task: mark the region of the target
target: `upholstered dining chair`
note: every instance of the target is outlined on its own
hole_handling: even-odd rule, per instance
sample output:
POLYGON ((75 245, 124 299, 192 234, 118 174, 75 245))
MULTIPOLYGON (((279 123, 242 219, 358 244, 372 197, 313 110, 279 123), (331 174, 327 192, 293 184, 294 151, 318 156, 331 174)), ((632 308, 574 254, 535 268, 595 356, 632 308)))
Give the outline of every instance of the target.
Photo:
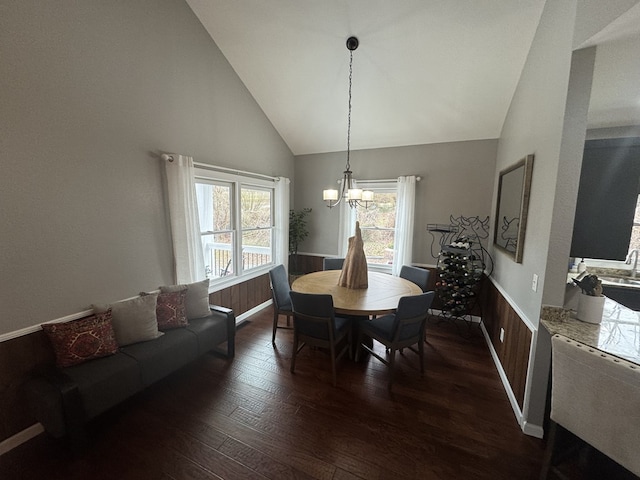
POLYGON ((297 355, 305 345, 323 348, 328 350, 330 354, 333 382, 333 386, 337 385, 336 363, 347 351, 351 357, 351 321, 346 318, 335 316, 332 296, 328 294, 307 294, 293 291, 290 293, 294 314, 294 340, 290 371, 295 374, 295 364, 297 355))
POLYGON ((287 273, 283 265, 281 264, 273 268, 269 272, 273 303, 273 313, 274 311, 273 323, 272 344, 275 344, 276 332, 278 328, 291 329, 290 319, 294 316, 290 296, 290 287, 287 273), (279 324, 279 315, 286 315, 286 326, 279 324))
POLYGON ((407 265, 403 265, 400 272, 399 277, 403 278, 412 282, 419 286, 423 292, 427 292, 428 286, 427 286, 429 278, 430 271, 426 269, 415 267, 407 265))
POLYGON ((568 431, 636 475, 640 475, 640 366, 605 353, 561 335, 554 335, 551 340, 552 346, 552 366, 550 427, 540 476, 541 480, 546 479, 549 471, 556 473, 556 461, 558 456, 558 434, 568 431))
POLYGON ((341 270, 343 267, 344 262, 345 258, 324 258, 323 261, 323 270, 341 270))
POLYGON ((363 348, 389 368, 388 388, 391 389, 393 379, 396 351, 407 348, 419 355, 421 376, 424 374, 424 348, 423 341, 425 324, 429 309, 433 300, 435 293, 431 291, 417 295, 401 297, 396 312, 371 319, 360 320, 358 324, 358 335, 356 355, 356 360, 359 360, 359 355, 363 348), (379 355, 364 340, 369 337, 385 346, 388 353, 386 359, 379 355), (417 350, 413 347, 417 344, 417 350))

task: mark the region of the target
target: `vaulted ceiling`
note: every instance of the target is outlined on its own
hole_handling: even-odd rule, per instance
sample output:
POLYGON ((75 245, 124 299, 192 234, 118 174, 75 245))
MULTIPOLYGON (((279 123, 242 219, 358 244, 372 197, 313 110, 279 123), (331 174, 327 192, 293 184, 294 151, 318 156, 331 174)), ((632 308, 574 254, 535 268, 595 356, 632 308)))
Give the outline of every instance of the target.
MULTIPOLYGON (((346 150, 349 54, 344 41, 350 36, 356 36, 361 44, 353 55, 353 83, 351 149, 359 149, 493 138, 498 138, 543 9, 544 0, 476 0, 472 1, 412 0, 393 1, 387 0, 186 0, 192 9, 295 155, 346 150)), ((606 90, 615 61, 602 59, 607 67, 598 72, 601 78, 594 82, 594 118, 600 126, 614 126, 613 110, 620 114, 623 107, 612 105, 638 84, 640 62, 635 62, 636 77, 629 82, 628 76, 618 74, 620 89, 617 93, 598 94, 597 87, 606 90)), ((640 95, 635 87, 635 107, 626 105, 625 114, 640 123, 640 95)), ((632 40, 625 55, 633 57, 638 40, 632 40)), ((631 26, 631 37, 640 39, 631 26)), ((613 38, 610 34, 599 41, 605 42, 613 38)), ((626 32, 624 42, 630 43, 626 32)))

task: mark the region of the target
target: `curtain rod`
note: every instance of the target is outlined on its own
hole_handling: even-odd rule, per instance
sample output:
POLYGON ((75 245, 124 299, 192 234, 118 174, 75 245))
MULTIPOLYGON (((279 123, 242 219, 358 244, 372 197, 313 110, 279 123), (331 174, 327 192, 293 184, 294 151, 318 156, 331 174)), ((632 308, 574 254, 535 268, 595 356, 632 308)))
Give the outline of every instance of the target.
POLYGON ((200 163, 198 162, 194 162, 194 166, 205 169, 209 170, 218 171, 237 174, 259 178, 267 179, 273 181, 279 181, 279 178, 267 175, 245 171, 223 167, 200 163))
MULTIPOLYGON (((397 182, 397 176, 396 178, 386 179, 378 179, 372 180, 360 179, 356 179, 357 182, 372 183, 393 182, 397 182)), ((421 181, 422 178, 420 176, 416 176, 416 181, 421 181)))
MULTIPOLYGON (((262 174, 245 171, 223 167, 197 162, 193 162, 195 167, 201 168, 209 170, 225 172, 238 174, 246 176, 261 178, 267 179, 273 181, 279 181, 279 178, 262 174)), ((174 162, 174 158, 173 154, 162 153, 159 157, 164 161, 174 162)))

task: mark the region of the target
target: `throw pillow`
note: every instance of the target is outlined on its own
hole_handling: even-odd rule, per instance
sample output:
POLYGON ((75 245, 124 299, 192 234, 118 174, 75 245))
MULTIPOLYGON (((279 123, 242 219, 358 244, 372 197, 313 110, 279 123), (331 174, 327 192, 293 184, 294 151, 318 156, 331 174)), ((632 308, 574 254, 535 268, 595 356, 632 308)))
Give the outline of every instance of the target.
POLYGON ((135 343, 152 340, 164 334, 158 330, 158 326, 156 314, 157 294, 151 294, 111 304, 94 304, 93 308, 96 313, 103 312, 110 308, 112 309, 112 319, 116 340, 119 346, 123 346, 135 343))
POLYGON ((192 319, 205 317, 210 315, 208 287, 209 287, 209 279, 185 285, 177 285, 160 287, 161 293, 168 293, 182 290, 186 287, 187 289, 186 300, 186 311, 187 319, 192 319))
POLYGON ((51 342, 55 353, 57 366, 63 368, 82 363, 89 360, 115 354, 118 350, 112 323, 112 313, 109 309, 104 312, 98 314, 68 322, 42 325, 43 330, 51 342))
MULTIPOLYGON (((184 289, 174 292, 160 293, 157 298, 156 316, 159 330, 166 330, 176 328, 185 327, 189 325, 186 314, 186 297, 187 291, 186 287, 184 289)), ((140 296, 149 295, 149 293, 141 292, 140 296)))

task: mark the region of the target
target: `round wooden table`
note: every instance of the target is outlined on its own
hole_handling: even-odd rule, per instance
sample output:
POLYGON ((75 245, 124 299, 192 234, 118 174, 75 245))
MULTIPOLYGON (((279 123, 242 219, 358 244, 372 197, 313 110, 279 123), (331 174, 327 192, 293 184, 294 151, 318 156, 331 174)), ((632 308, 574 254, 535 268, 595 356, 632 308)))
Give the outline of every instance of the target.
POLYGON ((338 282, 341 270, 316 271, 305 275, 295 280, 292 285, 292 290, 302 293, 331 294, 333 298, 335 313, 346 315, 381 315, 392 312, 397 308, 399 299, 404 296, 421 294, 422 290, 419 286, 405 279, 387 274, 375 272, 368 272, 368 289, 351 289, 339 286, 338 282))

